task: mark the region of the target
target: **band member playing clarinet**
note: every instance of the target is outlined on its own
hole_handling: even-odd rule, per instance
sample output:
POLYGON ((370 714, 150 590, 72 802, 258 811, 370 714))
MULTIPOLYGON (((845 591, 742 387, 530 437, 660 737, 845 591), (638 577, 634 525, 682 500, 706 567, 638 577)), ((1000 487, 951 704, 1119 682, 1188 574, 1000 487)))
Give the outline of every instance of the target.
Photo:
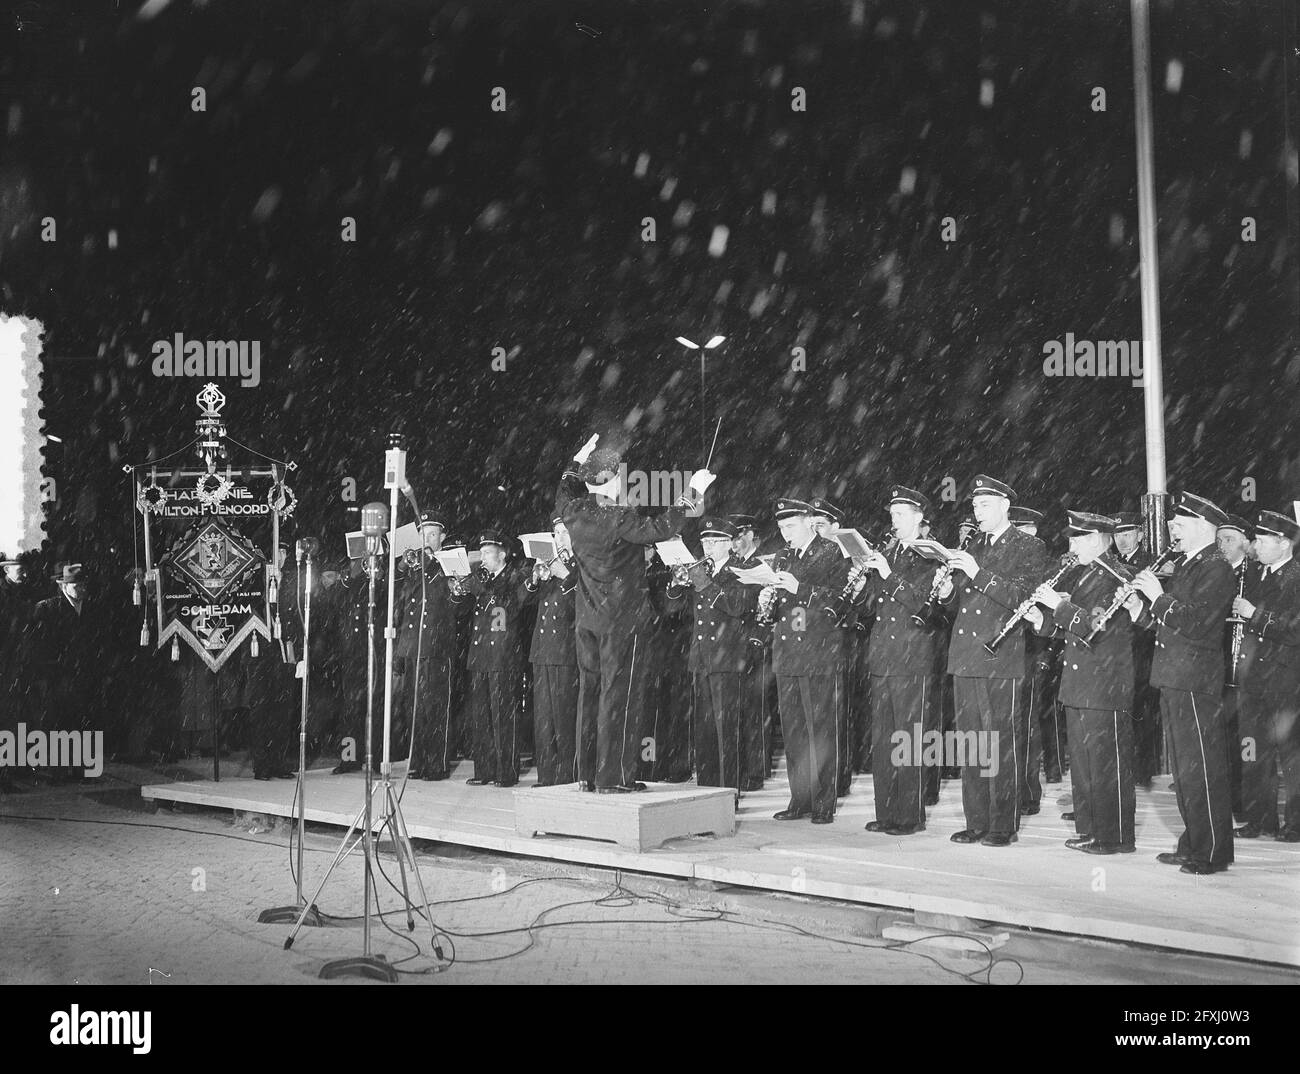
MULTIPOLYGON (((1225 666, 1225 686, 1223 694, 1225 737, 1227 748, 1233 815, 1239 815, 1243 812, 1242 797, 1242 760, 1240 752, 1238 701, 1240 690, 1231 665, 1233 651, 1239 652, 1245 629, 1235 613, 1226 624, 1224 639, 1224 651, 1228 662, 1225 666)), ((1255 534, 1254 528, 1245 518, 1229 514, 1225 523, 1216 530, 1216 545, 1234 572, 1238 595, 1242 594, 1247 575, 1258 575, 1260 570, 1251 553, 1255 534)))
POLYGON ((683 607, 689 602, 694 615, 688 664, 693 678, 695 767, 699 786, 726 786, 740 792, 741 712, 748 698, 745 683, 751 621, 758 590, 742 584, 731 570, 731 544, 737 528, 723 517, 707 517, 702 520, 699 536, 706 557, 689 567, 676 567, 667 588, 668 607, 683 607))
POLYGON ((1300 538, 1300 526, 1283 514, 1261 510, 1255 529, 1255 548, 1262 569, 1249 572, 1245 594, 1234 600, 1233 613, 1245 619, 1237 669, 1240 738, 1234 745, 1242 760, 1244 824, 1234 831, 1242 839, 1274 834, 1281 841, 1300 842, 1300 732, 1296 722, 1300 705, 1300 566, 1293 558, 1294 543, 1300 538), (1282 833, 1278 834, 1277 787, 1279 775, 1286 790, 1282 833))
POLYGON ((841 698, 842 647, 841 630, 834 615, 826 610, 844 592, 850 565, 835 544, 817 535, 811 521, 812 506, 804 501, 786 498, 776 501, 775 514, 782 537, 789 547, 774 584, 759 591, 759 604, 770 606, 775 617, 773 632, 773 664, 778 684, 779 706, 791 796, 789 807, 775 814, 777 820, 796 820, 811 816, 812 824, 832 824, 835 814, 838 769, 836 717, 841 698))
POLYGON ((932 698, 937 687, 933 651, 935 636, 933 626, 915 624, 911 617, 925 607, 931 587, 932 564, 907 546, 919 536, 920 522, 931 504, 921 492, 902 486, 891 487, 888 509, 897 540, 887 554, 874 550, 865 561, 873 573, 860 581, 856 598, 875 618, 868 649, 870 684, 873 783, 875 799, 875 819, 866 825, 866 830, 898 836, 915 834, 925 829, 924 767, 914 764, 915 751, 909 747, 901 760, 893 737, 901 732, 906 743, 937 729, 938 708, 932 698))
MULTIPOLYGON (((842 798, 850 793, 853 771, 856 714, 859 699, 853 695, 853 672, 856 652, 861 640, 855 628, 856 614, 850 613, 841 627, 841 652, 840 664, 843 677, 837 699, 837 795, 842 798)), ((811 502, 813 528, 820 537, 830 540, 833 532, 844 524, 844 512, 829 499, 815 497, 811 502)))
POLYGON ((1150 683, 1160 688, 1162 714, 1169 742, 1178 809, 1185 826, 1176 851, 1157 855, 1162 863, 1180 865, 1182 873, 1207 874, 1225 870, 1233 860, 1231 800, 1222 711, 1224 668, 1221 649, 1224 625, 1236 592, 1233 572, 1215 545, 1215 531, 1228 517, 1214 503, 1185 491, 1176 500, 1174 516, 1168 522, 1170 535, 1185 558, 1176 568, 1167 589, 1149 568, 1134 577, 1134 585, 1151 604, 1145 609, 1136 594, 1124 605, 1139 626, 1157 631, 1150 683))
POLYGON ((1096 625, 1092 609, 1105 609, 1118 587, 1134 572, 1121 566, 1110 550, 1116 520, 1099 514, 1069 511, 1069 550, 1078 563, 1056 587, 1043 584, 1032 597, 1051 612, 1047 614, 1035 606, 1025 616, 1041 636, 1065 639, 1064 663, 1059 691, 1060 702, 1065 709, 1070 745, 1070 765, 1076 837, 1066 840, 1066 847, 1100 855, 1134 852, 1135 792, 1133 782, 1133 735, 1129 707, 1132 701, 1132 625, 1128 616, 1113 615, 1102 631, 1086 644, 1096 625))
POLYGON ((1009 484, 978 474, 972 487, 972 508, 980 531, 965 551, 957 551, 949 562, 964 578, 950 577, 941 585, 939 597, 955 610, 948 657, 948 671, 953 677, 956 724, 959 733, 975 732, 991 760, 988 772, 968 755, 962 769, 965 828, 951 836, 953 842, 1001 847, 1016 841, 1020 818, 1020 784, 1026 745, 1023 722, 1017 718, 1025 688, 1026 665, 1024 631, 1018 629, 991 654, 986 648, 1004 620, 1024 601, 1047 573, 1048 559, 1043 543, 1011 526, 1007 514, 1016 494, 1009 484))
POLYGON ((679 502, 656 517, 644 517, 627 504, 619 454, 611 449, 595 449, 596 437, 592 437, 574 459, 577 466, 565 471, 557 498, 557 508, 570 534, 578 570, 575 627, 579 669, 578 776, 587 788, 605 793, 625 793, 645 788, 635 780, 639 753, 638 730, 648 686, 644 653, 653 614, 646 594, 644 547, 681 532, 689 510, 697 510, 714 475, 705 470, 696 471, 679 502))

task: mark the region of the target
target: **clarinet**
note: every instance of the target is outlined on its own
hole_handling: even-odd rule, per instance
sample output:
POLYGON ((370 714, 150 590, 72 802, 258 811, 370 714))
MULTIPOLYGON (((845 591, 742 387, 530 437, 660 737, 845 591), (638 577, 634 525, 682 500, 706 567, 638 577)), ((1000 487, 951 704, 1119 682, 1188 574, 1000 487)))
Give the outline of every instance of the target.
MULTIPOLYGON (((1084 641, 1085 645, 1090 645, 1105 628, 1108 622, 1137 590, 1131 579, 1117 588, 1110 604, 1093 622, 1092 630, 1084 641)), ((1162 567, 1177 557, 1181 553, 1171 544, 1147 569, 1154 574, 1162 567)))
MULTIPOLYGON (((1031 596, 1020 603, 995 637, 983 645, 990 654, 995 654, 998 647, 1012 632, 1036 602, 1031 596)), ((1061 560, 1061 567, 1043 583, 1053 588, 1068 571, 1078 563, 1078 556, 1068 552, 1061 560)))
MULTIPOLYGON (((945 563, 939 570, 936 576, 926 603, 921 611, 911 616, 912 623, 919 627, 926 627, 937 613, 939 605, 939 593, 946 582, 951 579, 954 569, 950 564, 945 563)), ((961 540, 958 547, 958 551, 964 551, 972 540, 976 531, 969 531, 961 540)))
MULTIPOLYGON (((866 563, 853 567, 848 576, 844 588, 832 603, 825 606, 824 610, 835 622, 837 626, 846 627, 851 613, 851 599, 858 581, 864 577, 870 568, 866 563)), ((891 539, 881 552, 886 558, 897 542, 896 536, 891 534, 891 539)), ((874 543, 864 538, 864 543, 871 553, 877 551, 874 543)))
MULTIPOLYGON (((1235 615, 1228 618, 1226 622, 1233 623, 1230 657, 1230 662, 1227 686, 1235 688, 1239 686, 1238 677, 1238 667, 1244 635, 1245 619, 1235 615)), ((1235 570, 1238 576, 1238 598, 1244 597, 1244 589, 1246 577, 1248 560, 1244 558, 1235 570)))

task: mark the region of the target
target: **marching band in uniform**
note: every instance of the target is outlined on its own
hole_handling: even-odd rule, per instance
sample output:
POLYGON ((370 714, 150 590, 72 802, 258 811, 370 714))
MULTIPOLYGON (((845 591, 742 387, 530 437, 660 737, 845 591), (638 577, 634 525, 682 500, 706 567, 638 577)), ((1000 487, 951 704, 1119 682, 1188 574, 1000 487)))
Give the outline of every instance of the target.
MULTIPOLYGON (((522 567, 502 534, 488 529, 477 538, 481 564, 466 577, 449 576, 436 558, 448 530, 444 514, 426 510, 418 521, 423 543, 402 561, 394 648, 395 754, 410 746, 409 779, 444 780, 465 751, 474 759, 473 785, 514 786, 529 737, 540 787, 572 783, 599 793, 635 793, 643 773, 746 793, 763 788, 780 728, 791 798, 775 819, 830 824, 856 770, 872 771, 875 814, 866 831, 896 837, 923 834, 942 771, 960 764, 964 826, 952 841, 1000 848, 1015 843, 1023 818, 1038 813, 1041 771, 1053 783, 1069 760, 1075 833, 1065 846, 1098 856, 1136 851, 1135 792, 1158 768, 1162 732, 1184 830, 1175 849, 1157 858, 1199 876, 1231 865, 1234 838, 1300 841, 1300 571, 1293 555, 1300 524, 1267 509, 1252 524, 1187 491, 1174 498, 1169 550, 1155 560, 1142 547, 1138 516, 1069 510, 1069 553, 1056 563, 1036 534, 1043 515, 1020 505, 1010 484, 980 473, 969 488, 973 518, 955 551, 929 539, 930 498, 915 488, 894 484, 881 506, 891 525, 885 543, 858 534, 830 500, 783 496, 771 511, 785 547, 760 557, 757 518, 747 513, 700 515, 713 474, 699 470, 674 506, 651 518, 626 505, 619 456, 592 438, 562 476, 551 526, 555 555, 522 567), (698 541, 702 558, 664 572, 646 569, 652 545, 686 534, 698 541), (682 689, 672 691, 663 632, 670 615, 682 621, 682 689), (909 744, 951 738, 984 744, 955 760, 909 744), (945 677, 950 680, 955 733, 943 727, 945 677), (520 723, 531 692, 531 737, 520 723), (458 698, 457 682, 468 671, 468 698, 458 698)), ((335 773, 353 771, 366 703, 368 578, 340 580, 340 564, 329 562, 313 647, 315 704, 344 752, 335 773)), ((7 676, 57 678, 62 620, 77 622, 75 566, 64 570, 62 595, 33 609, 21 595, 19 563, 6 559, 0 606, 7 676)), ((282 774, 279 754, 259 762, 258 776, 282 774)), ((62 693, 32 691, 50 710, 62 693)), ((376 645, 376 682, 383 682, 383 646, 376 645)), ((62 717, 52 711, 37 715, 53 728, 62 717)), ((29 696, 15 681, 8 696, 29 696)))

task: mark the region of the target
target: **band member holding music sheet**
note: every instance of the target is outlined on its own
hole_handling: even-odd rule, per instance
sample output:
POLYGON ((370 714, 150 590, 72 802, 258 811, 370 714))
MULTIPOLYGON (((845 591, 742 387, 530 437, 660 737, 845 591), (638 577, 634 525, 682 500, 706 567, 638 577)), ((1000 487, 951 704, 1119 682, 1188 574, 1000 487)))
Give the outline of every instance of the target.
MULTIPOLYGON (((837 795, 844 798, 851 790, 854 755, 854 728, 859 700, 853 693, 853 671, 855 663, 855 652, 860 639, 854 627, 857 614, 851 613, 841 624, 841 657, 842 679, 836 716, 837 742, 837 795)), ((822 538, 830 540, 832 533, 843 525, 844 512, 828 498, 815 498, 810 501, 812 508, 811 520, 815 531, 822 538)))
POLYGON ((576 727, 578 703, 578 675, 574 629, 574 611, 577 580, 576 566, 569 535, 559 515, 552 519, 553 557, 536 559, 521 585, 519 596, 522 603, 538 605, 528 654, 533 674, 533 713, 534 743, 538 787, 576 781, 576 727))
POLYGON ((779 705, 791 796, 788 807, 774 815, 779 820, 810 818, 815 825, 834 822, 838 771, 836 715, 841 704, 842 649, 841 628, 827 607, 842 595, 849 573, 849 562, 834 543, 817 535, 812 525, 810 503, 788 497, 775 501, 775 516, 787 548, 773 563, 776 580, 759 591, 759 606, 773 618, 773 664, 778 683, 779 705))
POLYGON ((705 557, 690 566, 676 566, 666 591, 670 608, 690 606, 693 616, 688 667, 692 673, 695 765, 698 786, 727 786, 741 792, 741 713, 750 695, 745 683, 752 620, 758 589, 742 584, 730 568, 732 543, 737 529, 724 517, 705 517, 698 533, 705 557))
POLYGON ((934 565, 908 546, 920 535, 920 522, 930 506, 927 496, 914 489, 896 484, 891 488, 887 505, 895 538, 886 550, 874 549, 865 561, 871 573, 858 580, 855 597, 865 614, 875 613, 867 654, 870 685, 873 784, 876 818, 866 825, 866 830, 898 836, 915 834, 926 829, 924 767, 913 764, 914 750, 909 747, 905 762, 898 764, 892 736, 901 731, 908 743, 937 729, 938 709, 933 700, 937 685, 933 650, 935 639, 933 626, 916 624, 912 619, 928 602, 934 565))
POLYGON ((457 619, 470 602, 452 590, 447 576, 434 554, 441 549, 447 529, 445 513, 437 510, 423 510, 418 524, 423 548, 408 550, 408 570, 400 600, 401 614, 394 649, 395 672, 398 677, 395 708, 400 707, 403 722, 409 719, 412 728, 411 753, 408 778, 435 781, 447 779, 454 765, 451 738, 454 667, 457 645, 457 619))
POLYGON ((1010 612, 1023 602, 1047 573, 1048 558, 1042 542, 1012 527, 1007 514, 1016 494, 1009 484, 978 474, 972 486, 972 506, 980 531, 965 551, 956 551, 948 562, 961 576, 948 577, 940 587, 939 598, 955 610, 947 667, 953 679, 957 731, 977 733, 998 751, 996 771, 985 772, 973 762, 963 766, 963 803, 966 827, 951 837, 953 842, 1002 847, 1016 841, 1020 818, 1020 786, 1026 743, 1018 706, 1022 705, 1026 671, 1024 632, 1018 629, 991 654, 986 647, 1010 612))
MULTIPOLYGON (((748 696, 741 708, 741 791, 756 791, 762 789, 766 778, 772 773, 773 742, 775 735, 773 723, 777 709, 776 686, 771 666, 771 631, 762 632, 760 641, 755 643, 751 624, 751 643, 747 649, 745 673, 741 681, 748 696)), ((755 515, 733 512, 726 517, 738 530, 732 541, 732 555, 737 567, 752 568, 759 565, 755 515)))
POLYGON ((1255 549, 1260 566, 1247 574, 1245 592, 1233 600, 1232 613, 1245 621, 1235 667, 1240 724, 1234 751, 1242 758, 1243 824, 1233 833, 1240 839, 1271 835, 1288 842, 1300 842, 1300 632, 1300 565, 1292 558, 1296 540, 1300 538, 1300 526, 1283 514, 1263 509, 1255 526, 1255 549), (1277 786, 1280 777, 1285 793, 1283 824, 1279 835, 1277 809, 1277 786))
POLYGON ((1233 860, 1233 826, 1222 708, 1224 673, 1222 646, 1223 628, 1237 590, 1233 572, 1215 545, 1215 531, 1228 517, 1219 507, 1204 498, 1184 491, 1175 500, 1175 514, 1168 521, 1170 535, 1184 557, 1165 586, 1151 569, 1143 569, 1133 583, 1150 604, 1148 609, 1134 594, 1125 605, 1139 626, 1157 631, 1150 683, 1161 690, 1161 708, 1170 748, 1178 808, 1185 826, 1176 851, 1157 855, 1162 863, 1179 865, 1184 873, 1206 874, 1225 870, 1233 860))
POLYGON ((658 517, 644 517, 626 503, 619 454, 611 449, 596 449, 593 436, 574 459, 578 466, 565 471, 557 498, 557 508, 571 537, 579 571, 574 625, 579 669, 578 777, 594 791, 624 794, 645 787, 635 781, 639 754, 638 731, 647 684, 644 650, 653 614, 645 591, 645 546, 674 536, 683 529, 688 510, 696 508, 714 477, 707 469, 694 472, 688 491, 658 517))
POLYGON ((1066 840, 1066 847, 1100 855, 1134 852, 1135 794, 1132 775, 1133 743, 1129 707, 1132 702, 1132 623, 1127 615, 1113 615, 1097 635, 1098 612, 1110 604, 1117 588, 1137 573, 1122 566, 1110 551, 1115 520, 1103 515, 1069 510, 1069 552, 1078 562, 1056 585, 1042 585, 1033 592, 1033 599, 1049 611, 1034 606, 1025 617, 1041 636, 1064 639, 1065 646, 1059 698, 1066 714, 1070 744, 1070 768, 1076 837, 1066 840))
POLYGON ((471 676, 474 776, 466 782, 472 785, 494 784, 503 787, 513 786, 518 780, 518 726, 522 696, 523 655, 518 626, 520 607, 517 591, 519 579, 509 565, 509 553, 502 535, 493 530, 484 530, 478 540, 482 565, 465 579, 464 590, 474 598, 468 666, 471 676))

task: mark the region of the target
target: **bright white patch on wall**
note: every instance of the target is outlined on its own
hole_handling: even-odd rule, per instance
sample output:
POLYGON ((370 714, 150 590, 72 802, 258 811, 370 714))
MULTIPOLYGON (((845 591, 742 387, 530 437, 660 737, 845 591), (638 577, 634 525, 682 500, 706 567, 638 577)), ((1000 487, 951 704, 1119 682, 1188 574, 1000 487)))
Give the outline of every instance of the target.
POLYGON ((0 552, 11 554, 39 547, 44 539, 44 515, 42 507, 40 470, 45 443, 40 416, 40 340, 42 329, 39 323, 0 314, 0 552))

